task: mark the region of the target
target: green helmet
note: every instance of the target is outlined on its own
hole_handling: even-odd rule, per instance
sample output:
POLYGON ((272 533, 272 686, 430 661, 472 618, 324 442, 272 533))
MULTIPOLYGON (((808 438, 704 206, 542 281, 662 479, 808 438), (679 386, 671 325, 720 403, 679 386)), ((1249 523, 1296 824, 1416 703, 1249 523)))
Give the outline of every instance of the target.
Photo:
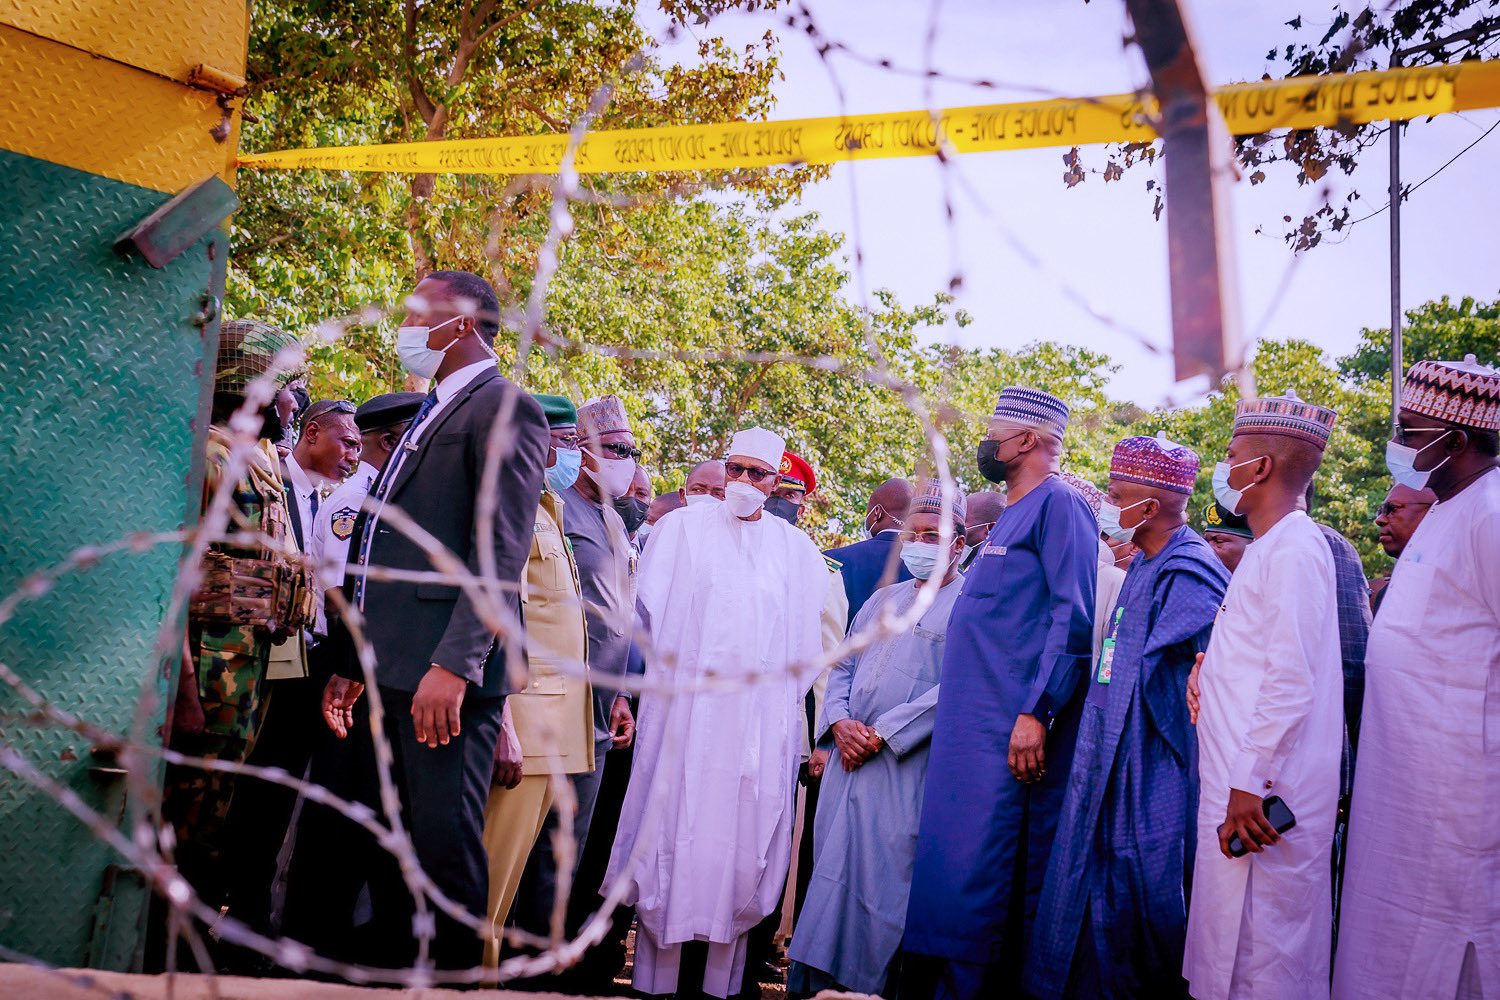
MULTIPOLYGON (((280 350, 297 343, 297 338, 270 324, 258 320, 241 319, 223 322, 221 332, 215 374, 215 391, 230 392, 242 392, 248 384, 271 369, 273 360, 280 350)), ((278 386, 284 386, 297 373, 289 370, 277 374, 276 381, 278 386)))

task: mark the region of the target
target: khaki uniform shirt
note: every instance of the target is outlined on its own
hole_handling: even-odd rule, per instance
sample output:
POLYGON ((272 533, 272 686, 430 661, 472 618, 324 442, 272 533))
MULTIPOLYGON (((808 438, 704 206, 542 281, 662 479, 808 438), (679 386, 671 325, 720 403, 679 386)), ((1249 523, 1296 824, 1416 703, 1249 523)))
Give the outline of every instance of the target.
POLYGON ((523 753, 523 774, 530 775, 583 773, 594 770, 592 689, 586 676, 587 631, 576 562, 563 531, 563 500, 557 493, 544 489, 536 514, 531 551, 526 565, 523 610, 526 633, 527 684, 524 690, 507 698, 523 753))

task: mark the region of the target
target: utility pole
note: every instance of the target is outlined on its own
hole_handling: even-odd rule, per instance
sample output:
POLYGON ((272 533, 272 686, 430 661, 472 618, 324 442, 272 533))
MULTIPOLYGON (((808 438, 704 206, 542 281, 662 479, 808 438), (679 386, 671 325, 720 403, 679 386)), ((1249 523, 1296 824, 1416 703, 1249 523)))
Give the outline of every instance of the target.
POLYGON ((1157 129, 1163 140, 1175 376, 1178 381, 1203 373, 1214 379, 1237 370, 1241 394, 1254 395, 1253 376, 1245 363, 1228 185, 1236 176, 1232 142, 1198 63, 1189 22, 1178 0, 1124 0, 1150 73, 1160 119, 1157 129))
MULTIPOLYGON (((1389 169, 1388 187, 1390 220, 1390 289, 1391 421, 1393 437, 1398 428, 1402 384, 1405 368, 1403 356, 1403 313, 1401 305, 1401 213, 1402 195, 1400 179, 1400 148, 1401 122, 1392 119, 1388 127, 1389 169)), ((1500 25, 1480 25, 1428 42, 1393 50, 1390 59, 1390 68, 1400 67, 1406 57, 1442 48, 1452 42, 1478 40, 1500 33, 1500 25)))

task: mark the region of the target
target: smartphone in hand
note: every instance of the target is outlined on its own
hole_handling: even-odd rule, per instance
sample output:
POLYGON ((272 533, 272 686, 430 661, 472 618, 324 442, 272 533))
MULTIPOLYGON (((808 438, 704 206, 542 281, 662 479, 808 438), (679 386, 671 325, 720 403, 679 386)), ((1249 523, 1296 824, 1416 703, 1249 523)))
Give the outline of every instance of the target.
MULTIPOLYGON (((1290 809, 1279 796, 1271 796, 1263 799, 1263 810, 1264 814, 1275 830, 1281 835, 1296 826, 1296 820, 1290 809)), ((1243 857, 1247 852, 1247 848, 1237 833, 1229 839, 1229 851, 1235 857, 1243 857)))

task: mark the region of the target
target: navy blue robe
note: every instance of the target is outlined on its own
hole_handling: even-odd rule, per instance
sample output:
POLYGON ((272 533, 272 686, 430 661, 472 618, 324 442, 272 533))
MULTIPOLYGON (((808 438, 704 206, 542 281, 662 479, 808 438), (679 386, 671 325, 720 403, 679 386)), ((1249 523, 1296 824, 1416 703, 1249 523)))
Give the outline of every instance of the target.
POLYGON ((1184 692, 1196 653, 1204 651, 1230 576, 1205 541, 1184 525, 1154 557, 1134 559, 1111 619, 1115 644, 1108 684, 1100 681, 1100 664, 1093 665, 1082 713, 1067 793, 1050 860, 1025 972, 1026 990, 1041 998, 1080 996, 1114 998, 1187 996, 1182 976, 1187 888, 1195 855, 1198 775, 1196 737, 1188 718, 1184 692))
POLYGON ((849 604, 846 628, 851 627, 855 617, 872 594, 883 586, 913 579, 899 556, 899 530, 887 529, 876 536, 846 546, 825 551, 824 556, 838 562, 849 604))
POLYGON ((1049 847, 1064 793, 1077 717, 1076 693, 1087 674, 1091 656, 1099 530, 1089 505, 1075 489, 1053 476, 1004 510, 964 582, 949 625, 904 941, 906 952, 980 966, 993 966, 1004 956, 1022 956, 1021 941, 1040 893, 1049 847), (1010 737, 1017 716, 1026 712, 1050 724, 1044 778, 1034 785, 1023 785, 1011 775, 1007 762, 1010 737))

